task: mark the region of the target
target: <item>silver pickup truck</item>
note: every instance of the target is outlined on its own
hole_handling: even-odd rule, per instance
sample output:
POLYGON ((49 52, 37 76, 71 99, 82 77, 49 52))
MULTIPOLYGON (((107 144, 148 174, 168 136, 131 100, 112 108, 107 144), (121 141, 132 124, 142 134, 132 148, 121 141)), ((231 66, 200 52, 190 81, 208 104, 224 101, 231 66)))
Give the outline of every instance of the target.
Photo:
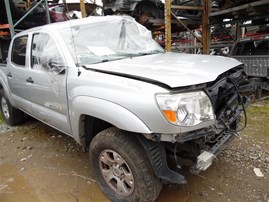
POLYGON ((113 201, 154 201, 158 196, 163 183, 172 183, 185 184, 186 180, 182 173, 188 168, 191 172, 197 174, 210 166, 218 154, 242 128, 246 120, 239 121, 242 114, 246 116, 245 108, 249 102, 248 98, 240 94, 241 86, 246 84, 247 80, 241 63, 236 59, 214 56, 167 53, 153 40, 149 31, 130 17, 112 16, 108 17, 93 17, 48 25, 27 30, 16 35, 11 42, 6 65, 2 64, 0 68, 0 86, 1 90, 0 107, 5 121, 12 126, 24 121, 27 114, 74 138, 84 149, 89 151, 91 167, 94 177, 105 195, 113 201))
POLYGON ((265 77, 269 78, 269 35, 256 35, 258 36, 249 37, 242 39, 234 44, 230 53, 230 56, 239 60, 243 63, 245 64, 245 72, 250 76, 265 77))
POLYGON ((267 85, 269 77, 269 35, 255 35, 257 36, 247 37, 236 42, 232 48, 230 54, 229 52, 229 56, 236 59, 240 61, 244 64, 244 70, 245 72, 250 78, 253 82, 257 82, 257 78, 260 81, 258 82, 262 85, 255 86, 257 87, 257 91, 260 95, 262 90, 268 91, 269 90, 269 86, 267 85))

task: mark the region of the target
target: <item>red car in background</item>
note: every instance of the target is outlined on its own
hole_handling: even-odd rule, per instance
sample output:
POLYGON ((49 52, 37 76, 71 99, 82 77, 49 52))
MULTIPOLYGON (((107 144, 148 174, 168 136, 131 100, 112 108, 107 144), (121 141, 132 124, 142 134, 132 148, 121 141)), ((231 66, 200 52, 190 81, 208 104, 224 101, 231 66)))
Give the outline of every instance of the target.
POLYGON ((49 10, 51 22, 59 22, 68 20, 69 18, 65 13, 65 8, 64 4, 50 4, 49 6, 49 10))
MULTIPOLYGON (((23 30, 29 29, 30 28, 47 24, 46 12, 45 5, 41 3, 30 13, 28 15, 25 19, 16 26, 16 29, 23 30)), ((58 3, 54 1, 53 2, 49 2, 49 13, 51 22, 58 22, 65 21, 71 18, 66 13, 65 5, 61 3, 61 4, 58 3)), ((14 24, 22 18, 28 11, 29 10, 35 6, 39 1, 33 1, 28 9, 26 10, 19 9, 19 7, 13 0, 9 0, 10 9, 13 21, 13 25, 14 24)), ((0 24, 8 24, 7 13, 5 8, 5 4, 4 0, 0 0, 0 24)), ((70 11, 73 10, 77 10, 81 9, 79 3, 70 3, 72 4, 67 4, 70 11)), ((95 8, 96 8, 96 5, 92 4, 85 4, 86 8, 89 13, 95 8)))

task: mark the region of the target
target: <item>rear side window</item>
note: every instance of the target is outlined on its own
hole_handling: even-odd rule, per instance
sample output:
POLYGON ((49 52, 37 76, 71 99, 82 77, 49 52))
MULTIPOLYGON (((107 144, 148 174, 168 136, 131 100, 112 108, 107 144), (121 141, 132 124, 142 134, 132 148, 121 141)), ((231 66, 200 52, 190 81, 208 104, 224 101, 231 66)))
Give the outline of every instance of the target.
POLYGON ((13 46, 12 50, 11 61, 17 65, 24 67, 25 66, 26 56, 26 52, 27 42, 28 36, 21 36, 23 37, 19 37, 14 40, 13 46))
POLYGON ((233 55, 269 55, 269 41, 267 40, 255 40, 257 41, 252 41, 242 42, 238 43, 235 49, 235 54, 233 55))
POLYGON ((255 46, 254 41, 247 41, 249 42, 244 42, 238 43, 235 51, 235 55, 252 55, 255 49, 255 46))
POLYGON ((255 48, 256 46, 254 53, 253 51, 253 55, 269 55, 269 42, 268 40, 264 40, 262 41, 256 41, 255 44, 255 48))

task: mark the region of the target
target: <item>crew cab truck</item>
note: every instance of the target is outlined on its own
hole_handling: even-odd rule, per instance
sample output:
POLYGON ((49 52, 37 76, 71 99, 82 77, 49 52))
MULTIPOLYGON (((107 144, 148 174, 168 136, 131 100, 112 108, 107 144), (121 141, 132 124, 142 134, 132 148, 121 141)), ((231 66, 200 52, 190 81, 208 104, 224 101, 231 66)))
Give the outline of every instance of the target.
POLYGON ((244 64, 244 70, 250 80, 250 83, 259 83, 259 85, 254 85, 256 88, 257 96, 260 97, 263 91, 268 92, 269 88, 268 84, 269 74, 269 35, 260 34, 253 36, 244 38, 235 43, 232 48, 229 56, 236 59, 240 61, 244 64))
POLYGON ((241 63, 235 59, 217 56, 167 53, 153 40, 149 31, 130 17, 114 16, 104 17, 92 17, 38 27, 21 32, 12 39, 8 54, 7 63, 0 66, 0 78, 1 90, 0 107, 5 121, 12 126, 24 121, 27 114, 74 138, 84 149, 89 151, 90 163, 93 176, 106 196, 113 201, 154 201, 158 196, 163 183, 174 183, 183 184, 187 181, 181 171, 186 168, 196 174, 207 169, 212 163, 218 154, 237 134, 242 128, 241 123, 245 122, 244 118, 239 122, 241 115, 246 115, 245 110, 249 102, 248 98, 240 94, 240 88, 248 82, 241 63))

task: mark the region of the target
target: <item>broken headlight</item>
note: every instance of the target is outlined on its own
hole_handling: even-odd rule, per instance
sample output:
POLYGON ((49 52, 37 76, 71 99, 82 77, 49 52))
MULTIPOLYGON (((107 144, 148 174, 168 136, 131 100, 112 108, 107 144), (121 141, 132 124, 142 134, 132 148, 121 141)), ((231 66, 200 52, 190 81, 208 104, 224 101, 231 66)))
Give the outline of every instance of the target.
POLYGON ((207 94, 202 91, 194 92, 176 94, 156 94, 156 98, 158 105, 165 117, 170 123, 181 126, 194 126, 206 121, 214 120, 214 114, 212 104, 207 94))

